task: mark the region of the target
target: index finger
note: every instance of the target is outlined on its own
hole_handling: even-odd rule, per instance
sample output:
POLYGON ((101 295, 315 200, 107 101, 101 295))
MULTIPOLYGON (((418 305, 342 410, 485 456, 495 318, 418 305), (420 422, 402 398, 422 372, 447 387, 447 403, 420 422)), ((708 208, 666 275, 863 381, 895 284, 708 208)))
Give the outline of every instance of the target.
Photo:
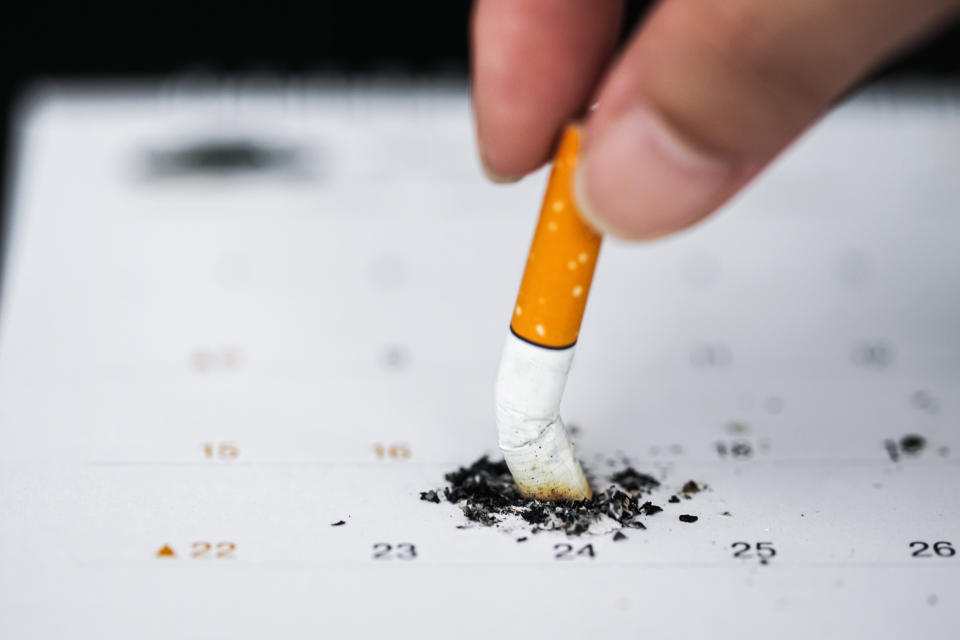
POLYGON ((621 23, 623 6, 621 0, 477 0, 472 21, 472 87, 479 151, 486 170, 495 178, 514 179, 536 169, 548 159, 562 125, 583 110, 614 50, 621 23))

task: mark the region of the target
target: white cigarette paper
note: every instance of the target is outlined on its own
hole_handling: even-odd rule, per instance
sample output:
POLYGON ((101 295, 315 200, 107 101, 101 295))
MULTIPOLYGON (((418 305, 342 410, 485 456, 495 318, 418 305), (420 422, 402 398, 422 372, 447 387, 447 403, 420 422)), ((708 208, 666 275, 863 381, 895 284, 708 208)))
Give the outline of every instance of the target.
POLYGON ((574 351, 574 346, 563 349, 550 349, 526 342, 511 333, 506 339, 495 389, 496 417, 500 449, 520 491, 526 495, 539 498, 579 500, 588 499, 592 494, 559 413, 560 405, 574 351))

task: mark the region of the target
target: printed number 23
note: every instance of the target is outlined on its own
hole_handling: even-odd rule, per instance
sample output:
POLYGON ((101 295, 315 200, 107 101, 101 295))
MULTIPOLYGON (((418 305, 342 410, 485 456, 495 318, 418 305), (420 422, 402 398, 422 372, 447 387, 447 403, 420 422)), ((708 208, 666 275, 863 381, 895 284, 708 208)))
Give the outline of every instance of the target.
POLYGON ((402 560, 411 560, 417 557, 417 553, 415 545, 411 543, 398 543, 395 546, 387 543, 374 543, 373 548, 374 552, 373 559, 386 560, 395 558, 402 560))

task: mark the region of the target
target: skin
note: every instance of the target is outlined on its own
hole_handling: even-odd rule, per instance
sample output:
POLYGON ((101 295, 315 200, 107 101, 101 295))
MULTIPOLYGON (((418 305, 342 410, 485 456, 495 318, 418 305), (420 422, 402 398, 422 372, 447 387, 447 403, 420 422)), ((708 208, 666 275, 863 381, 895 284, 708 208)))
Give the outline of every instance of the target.
POLYGON ((479 154, 489 177, 512 182, 547 162, 564 125, 580 120, 583 130, 575 191, 583 216, 598 230, 628 239, 652 239, 675 232, 702 220, 742 188, 861 78, 889 58, 946 24, 960 11, 960 0, 660 0, 620 52, 615 49, 624 10, 621 0, 477 0, 472 21, 472 85, 479 154))

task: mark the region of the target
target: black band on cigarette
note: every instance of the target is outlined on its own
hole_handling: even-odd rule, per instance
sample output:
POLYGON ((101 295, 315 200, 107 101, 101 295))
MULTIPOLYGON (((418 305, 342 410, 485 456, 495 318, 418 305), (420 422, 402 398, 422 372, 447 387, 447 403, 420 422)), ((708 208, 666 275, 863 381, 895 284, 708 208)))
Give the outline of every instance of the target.
POLYGON ((533 340, 531 340, 517 333, 513 328, 511 323, 510 330, 513 335, 522 341, 535 346, 551 350, 563 350, 571 348, 576 345, 576 341, 564 346, 553 346, 541 344, 533 340))

